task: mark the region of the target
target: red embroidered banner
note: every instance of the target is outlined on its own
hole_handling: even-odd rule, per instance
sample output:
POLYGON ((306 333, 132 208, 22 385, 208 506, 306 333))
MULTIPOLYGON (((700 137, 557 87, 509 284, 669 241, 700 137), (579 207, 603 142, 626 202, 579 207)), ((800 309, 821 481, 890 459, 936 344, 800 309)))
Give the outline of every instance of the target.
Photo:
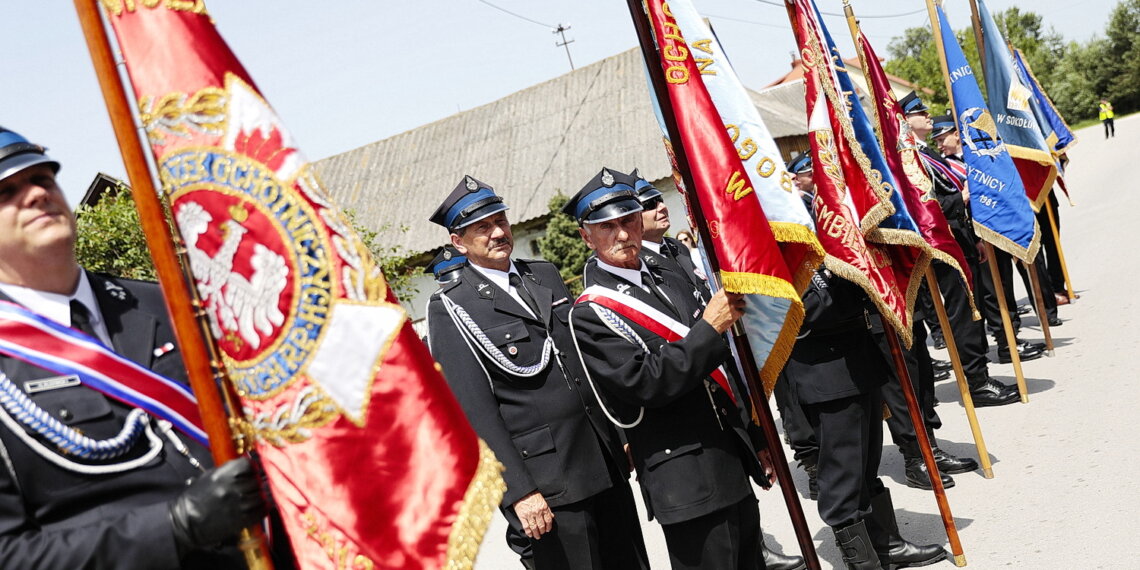
POLYGON ((875 52, 860 29, 858 35, 857 48, 869 89, 883 153, 896 182, 896 189, 901 195, 909 213, 917 225, 923 238, 933 247, 933 256, 958 270, 962 275, 968 289, 972 288, 972 278, 962 250, 952 233, 938 201, 934 194, 932 180, 924 168, 916 137, 908 125, 891 89, 890 84, 875 52))
MULTIPOLYGON (((912 336, 906 292, 899 287, 900 275, 910 273, 911 262, 897 268, 889 246, 872 243, 865 237, 878 229, 878 223, 891 214, 893 207, 876 193, 868 177, 869 166, 859 164, 845 128, 851 129, 846 107, 846 98, 840 95, 826 40, 814 16, 814 10, 806 0, 796 0, 794 4, 794 30, 805 67, 805 93, 815 189, 813 204, 819 240, 827 253, 826 267, 834 273, 861 286, 878 308, 883 318, 893 326, 908 346, 912 336)), ((896 251, 905 251, 900 245, 896 251)))
POLYGON ((231 380, 240 396, 244 417, 236 418, 248 441, 255 442, 297 558, 302 568, 470 568, 485 526, 502 495, 501 466, 476 436, 364 245, 318 181, 287 130, 217 31, 201 2, 104 2, 137 97, 139 119, 148 136, 163 185, 188 252, 195 281, 231 380))

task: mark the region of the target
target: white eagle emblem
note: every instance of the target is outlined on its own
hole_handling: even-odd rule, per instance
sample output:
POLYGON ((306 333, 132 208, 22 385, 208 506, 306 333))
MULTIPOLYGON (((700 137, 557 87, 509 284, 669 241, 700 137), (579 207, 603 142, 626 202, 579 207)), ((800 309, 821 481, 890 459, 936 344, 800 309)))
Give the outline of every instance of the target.
MULTIPOLYGON (((214 217, 196 202, 189 201, 180 205, 176 218, 187 247, 193 272, 198 281, 198 290, 203 303, 213 308, 210 314, 212 332, 216 338, 222 338, 223 331, 234 333, 256 350, 261 344, 261 334, 269 335, 284 322, 285 316, 277 305, 288 281, 289 270, 282 256, 261 244, 256 244, 249 262, 253 272, 249 278, 233 271, 234 259, 246 231, 238 219, 225 220, 221 225, 223 244, 212 257, 197 247, 198 238, 209 229, 214 217)), ((239 207, 231 211, 235 218, 244 218, 245 210, 239 207)))

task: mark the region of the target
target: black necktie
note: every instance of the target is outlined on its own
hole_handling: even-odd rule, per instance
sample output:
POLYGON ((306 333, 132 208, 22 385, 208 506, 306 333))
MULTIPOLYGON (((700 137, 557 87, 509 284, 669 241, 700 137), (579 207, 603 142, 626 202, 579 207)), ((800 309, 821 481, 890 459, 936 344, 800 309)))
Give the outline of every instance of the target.
POLYGON ((519 274, 515 273, 510 273, 508 279, 509 283, 514 289, 523 302, 538 320, 542 320, 542 313, 539 311, 537 303, 525 287, 519 274))
POLYGON ((70 318, 72 327, 85 333, 100 342, 102 341, 96 332, 91 322, 91 314, 83 303, 73 298, 69 303, 70 309, 70 318))
POLYGON ((640 273, 643 285, 672 313, 674 317, 679 317, 679 313, 672 302, 656 284, 658 277, 648 272, 644 271, 640 273))

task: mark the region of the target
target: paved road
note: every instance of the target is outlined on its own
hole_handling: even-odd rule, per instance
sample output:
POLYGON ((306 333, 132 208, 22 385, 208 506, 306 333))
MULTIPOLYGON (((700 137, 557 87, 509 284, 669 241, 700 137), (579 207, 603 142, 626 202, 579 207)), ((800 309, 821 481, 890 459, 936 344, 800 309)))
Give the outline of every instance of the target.
MULTIPOLYGON (((1130 548, 1140 529, 1140 443, 1132 420, 1140 406, 1140 383, 1129 359, 1140 352, 1140 301, 1136 301, 1140 276, 1140 223, 1140 183, 1135 168, 1140 159, 1140 114, 1116 121, 1118 137, 1105 141, 1100 124, 1080 131, 1067 178, 1076 207, 1061 204, 1064 248, 1079 302, 1059 309, 1065 324, 1052 330, 1057 356, 1024 363, 1030 403, 977 410, 996 477, 986 480, 979 472, 954 476, 957 483, 947 494, 969 568, 980 569, 1047 569, 1140 568, 1130 548)), ((902 533, 909 541, 948 544, 933 494, 904 486, 902 459, 893 445, 887 443, 880 472, 892 492, 902 533)), ((954 382, 942 382, 936 387, 944 426, 937 434, 943 448, 958 455, 977 456, 954 382)), ((766 541, 786 552, 799 552, 780 491, 759 492, 766 541)), ((496 516, 477 562, 477 570, 513 569, 522 567, 504 545, 502 516, 496 516)), ((823 568, 844 568, 830 531, 818 518, 813 501, 802 499, 823 568)), ((645 521, 643 528, 654 569, 668 569, 668 559, 659 525, 645 521)), ((1023 317, 1023 339, 1042 340, 1035 316, 1023 317)), ((1012 384, 1012 365, 990 366, 991 376, 1012 384)), ((806 475, 793 467, 797 488, 806 489, 806 475)), ((1016 292, 1024 303, 1025 294, 1017 278, 1016 292)), ((929 568, 950 568, 950 561, 929 568)), ((935 356, 946 359, 945 351, 934 351, 935 356)))

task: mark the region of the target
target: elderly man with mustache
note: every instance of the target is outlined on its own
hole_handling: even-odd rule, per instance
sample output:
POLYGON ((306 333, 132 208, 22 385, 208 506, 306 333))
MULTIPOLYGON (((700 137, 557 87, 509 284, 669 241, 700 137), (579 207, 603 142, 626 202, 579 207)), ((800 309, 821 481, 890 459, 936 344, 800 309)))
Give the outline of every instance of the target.
POLYGON ((566 358, 573 348, 567 323, 571 297, 555 266, 547 262, 511 258, 513 239, 503 200, 489 185, 466 175, 429 220, 448 229, 452 246, 469 261, 457 279, 441 286, 428 303, 429 345, 474 429, 504 465, 507 488, 501 507, 512 527, 528 536, 534 559, 523 558, 524 567, 543 569, 648 569, 648 561, 629 484, 628 463, 616 431, 605 419, 593 394, 585 388, 577 359, 566 358))
POLYGON ((756 453, 765 444, 750 422, 746 393, 731 367, 731 353, 724 334, 743 313, 743 296, 719 291, 704 306, 700 292, 676 265, 642 249, 643 221, 634 177, 604 168, 566 204, 564 211, 578 220, 580 234, 597 257, 585 269, 586 289, 571 312, 570 325, 592 389, 596 391, 610 420, 624 430, 650 515, 662 525, 673 569, 714 569, 803 568, 803 559, 765 556, 757 504, 749 478, 766 487, 771 483, 756 453))

